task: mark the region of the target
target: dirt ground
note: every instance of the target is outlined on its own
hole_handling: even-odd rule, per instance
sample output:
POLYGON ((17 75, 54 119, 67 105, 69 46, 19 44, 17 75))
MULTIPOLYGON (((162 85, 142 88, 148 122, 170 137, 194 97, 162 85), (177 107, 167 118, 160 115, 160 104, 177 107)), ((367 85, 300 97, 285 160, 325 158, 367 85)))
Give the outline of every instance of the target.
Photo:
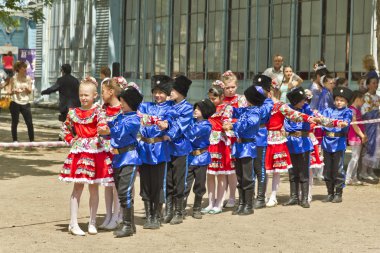
MULTIPOLYGON (((58 174, 68 152, 68 148, 52 149, 14 149, 0 150, 0 252, 118 252, 173 252, 380 252, 380 184, 366 184, 362 186, 349 186, 344 191, 344 200, 342 204, 322 203, 326 190, 323 184, 319 183, 313 189, 313 200, 310 209, 304 209, 298 206, 288 207, 279 206, 255 211, 254 215, 244 217, 231 215, 232 209, 225 209, 223 213, 218 215, 205 215, 202 220, 196 220, 188 216, 182 225, 165 225, 155 231, 142 229, 143 204, 139 196, 135 198, 137 229, 137 234, 129 238, 115 239, 111 232, 101 232, 94 236, 76 237, 68 234, 69 212, 69 198, 73 185, 57 181, 58 174)), ((84 191, 79 214, 80 227, 86 232, 88 219, 88 192, 84 191)), ((36 141, 57 139, 57 130, 36 127, 36 141)), ((287 182, 287 176, 283 176, 278 199, 281 204, 288 199, 289 186, 287 182)), ((11 140, 8 122, 0 122, 0 142, 11 140)), ((101 224, 105 213, 102 187, 97 223, 101 224)), ((24 126, 20 130, 22 139, 26 139, 24 126)), ((135 184, 138 193, 139 187, 139 178, 135 184)))

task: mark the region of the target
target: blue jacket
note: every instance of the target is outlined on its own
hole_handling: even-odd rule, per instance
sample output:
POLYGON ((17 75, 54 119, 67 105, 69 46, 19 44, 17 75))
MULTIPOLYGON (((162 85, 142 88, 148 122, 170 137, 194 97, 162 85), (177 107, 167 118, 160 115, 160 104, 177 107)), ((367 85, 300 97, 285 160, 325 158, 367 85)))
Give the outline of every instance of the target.
MULTIPOLYGON (((293 154, 297 154, 304 153, 308 151, 312 151, 314 149, 313 146, 311 139, 308 137, 300 137, 290 136, 290 134, 287 138, 287 144, 289 152, 289 153, 293 154)), ((310 123, 306 122, 294 122, 286 118, 285 120, 285 124, 284 124, 286 132, 290 133, 298 131, 304 131, 309 132, 310 130, 310 123)), ((293 107, 293 106, 289 104, 289 107, 292 109, 311 116, 313 115, 313 113, 310 107, 307 103, 305 103, 302 109, 297 109, 293 107)))
MULTIPOLYGON (((161 163, 170 161, 170 157, 169 142, 167 141, 159 142, 150 144, 140 141, 139 143, 140 155, 143 163, 153 165, 161 163)), ((140 105, 139 109, 140 113, 149 115, 156 116, 162 120, 167 120, 170 122, 170 118, 167 113, 171 110, 173 104, 170 100, 159 104, 152 102, 145 102, 140 105)), ((140 132, 142 137, 149 138, 162 137, 166 135, 166 132, 159 129, 157 125, 151 125, 147 126, 141 126, 140 132)))
MULTIPOLYGON (((192 126, 187 129, 186 134, 190 141, 193 150, 203 149, 208 149, 210 143, 209 139, 211 132, 212 127, 210 122, 207 120, 203 120, 201 121, 195 121, 192 126)), ((188 157, 188 162, 190 166, 208 166, 211 162, 211 158, 210 153, 207 151, 199 155, 195 156, 194 157, 191 153, 188 157)))
POLYGON ((241 143, 235 142, 232 148, 231 154, 236 158, 240 158, 249 157, 254 158, 257 156, 256 147, 256 143, 255 138, 259 130, 259 126, 261 118, 260 113, 260 108, 256 106, 251 106, 244 108, 234 108, 233 118, 239 115, 238 120, 233 126, 233 130, 237 138, 253 139, 253 142, 247 142, 241 143))
MULTIPOLYGON (((328 152, 335 152, 339 151, 346 150, 346 138, 349 127, 348 125, 347 127, 343 128, 331 128, 323 127, 323 130, 326 131, 337 133, 342 133, 345 135, 342 137, 332 137, 324 136, 323 138, 322 145, 322 149, 327 151, 328 152)), ((348 124, 350 124, 352 120, 352 111, 348 108, 346 107, 339 109, 335 108, 329 108, 325 109, 322 113, 323 116, 334 119, 341 120, 348 122, 348 124)))
POLYGON ((140 119, 135 112, 129 112, 120 114, 112 121, 108 123, 110 130, 110 134, 111 138, 110 142, 112 147, 116 149, 120 148, 124 148, 128 146, 133 146, 137 149, 120 154, 113 155, 112 166, 114 168, 120 168, 129 165, 141 165, 142 163, 137 150, 138 143, 137 140, 137 135, 139 131, 140 127, 140 119))
POLYGON ((166 134, 170 137, 171 141, 169 144, 170 150, 170 155, 178 157, 181 156, 187 156, 192 150, 191 144, 189 138, 185 135, 187 128, 189 128, 193 118, 193 106, 188 102, 184 98, 184 100, 178 103, 173 105, 171 109, 168 113, 168 115, 172 120, 166 134))
MULTIPOLYGON (((274 103, 273 103, 272 99, 268 98, 266 98, 262 106, 260 106, 260 117, 261 115, 260 125, 266 124, 269 120, 273 106, 274 103)), ((267 145, 267 139, 268 131, 266 127, 260 127, 258 132, 256 136, 256 146, 261 147, 266 147, 267 145)))

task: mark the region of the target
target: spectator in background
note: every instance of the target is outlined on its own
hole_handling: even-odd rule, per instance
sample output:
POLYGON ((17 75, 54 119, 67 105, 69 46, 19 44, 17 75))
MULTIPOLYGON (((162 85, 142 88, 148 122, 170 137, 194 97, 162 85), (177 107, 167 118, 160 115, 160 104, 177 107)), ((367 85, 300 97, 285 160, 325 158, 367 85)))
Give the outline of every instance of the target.
POLYGON ((323 87, 323 77, 327 75, 328 71, 323 61, 318 61, 314 64, 313 68, 315 71, 315 75, 316 75, 310 88, 312 95, 312 97, 310 105, 311 109, 318 109, 319 102, 323 87))
POLYGON ((79 82, 76 78, 71 75, 71 66, 68 64, 63 64, 61 67, 61 71, 62 77, 58 78, 55 84, 49 88, 42 91, 40 95, 47 95, 57 91, 59 92, 59 109, 60 113, 59 117, 59 121, 64 122, 66 118, 69 108, 74 108, 80 106, 79 93, 79 82))
POLYGON ((11 51, 10 50, 7 54, 3 54, 2 61, 3 66, 4 70, 9 77, 12 77, 13 75, 13 69, 14 59, 13 55, 11 51))
POLYGON ((342 77, 338 77, 335 79, 336 87, 344 87, 348 88, 348 80, 346 78, 342 77))
MULTIPOLYGON (((263 75, 265 75, 269 77, 273 80, 278 84, 281 84, 283 79, 284 79, 284 69, 283 65, 284 59, 282 55, 276 54, 273 58, 273 67, 267 68, 263 73, 263 75)), ((302 78, 301 78, 296 74, 294 72, 292 80, 301 83, 303 82, 302 78)))
POLYGON ((379 78, 376 68, 375 61, 374 57, 371 55, 365 55, 362 61, 363 61, 363 68, 364 68, 366 72, 362 77, 359 82, 359 90, 364 93, 368 90, 366 81, 369 79, 374 78, 379 78))
POLYGON ((19 114, 21 113, 27 126, 29 139, 30 141, 34 141, 34 130, 33 126, 31 110, 31 106, 29 102, 29 96, 32 92, 32 81, 30 77, 28 77, 26 72, 27 66, 25 62, 15 62, 14 69, 16 73, 10 80, 11 96, 10 112, 12 120, 11 129, 13 142, 18 142, 17 132, 17 128, 19 121, 19 114))

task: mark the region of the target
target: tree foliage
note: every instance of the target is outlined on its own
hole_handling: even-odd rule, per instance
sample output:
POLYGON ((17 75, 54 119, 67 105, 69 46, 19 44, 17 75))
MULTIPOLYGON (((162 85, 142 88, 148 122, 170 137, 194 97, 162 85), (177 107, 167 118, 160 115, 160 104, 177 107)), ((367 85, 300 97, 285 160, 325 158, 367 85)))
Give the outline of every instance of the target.
POLYGON ((36 0, 32 2, 29 2, 29 4, 25 4, 26 0, 4 0, 0 2, 0 25, 7 27, 17 27, 19 24, 19 19, 15 17, 23 17, 28 19, 37 23, 44 21, 43 6, 51 6, 54 0, 36 0))

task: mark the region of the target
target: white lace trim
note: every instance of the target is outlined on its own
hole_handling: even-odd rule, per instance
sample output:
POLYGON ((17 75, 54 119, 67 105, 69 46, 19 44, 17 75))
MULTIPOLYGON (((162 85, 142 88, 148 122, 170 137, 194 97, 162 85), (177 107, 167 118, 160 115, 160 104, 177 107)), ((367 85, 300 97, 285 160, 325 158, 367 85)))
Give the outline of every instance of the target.
POLYGON ((289 169, 293 167, 292 165, 288 165, 287 168, 283 169, 279 169, 267 170, 266 171, 267 174, 280 173, 287 173, 289 169))
POLYGON ((287 142, 287 139, 283 139, 285 140, 273 141, 269 141, 268 139, 267 143, 268 145, 281 144, 282 144, 287 142))
POLYGON ((219 171, 207 170, 207 174, 218 175, 227 175, 236 174, 235 170, 225 171, 219 171))
POLYGON ((324 163, 320 163, 322 164, 316 164, 310 165, 311 170, 313 168, 322 168, 324 165, 324 163))
POLYGON ((59 179, 60 181, 69 183, 71 182, 78 183, 95 184, 99 184, 103 186, 114 186, 114 179, 111 177, 92 180, 85 178, 78 178, 64 177, 60 176, 59 179))

